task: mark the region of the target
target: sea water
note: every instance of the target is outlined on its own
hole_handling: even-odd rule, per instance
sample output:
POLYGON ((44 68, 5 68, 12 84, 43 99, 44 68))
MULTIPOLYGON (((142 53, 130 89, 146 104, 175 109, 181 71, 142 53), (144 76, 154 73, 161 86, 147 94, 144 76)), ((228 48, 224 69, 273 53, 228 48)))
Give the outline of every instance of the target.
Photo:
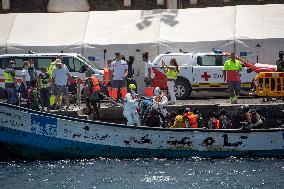
POLYGON ((20 188, 27 189, 33 188, 38 189, 71 188, 102 189, 106 188, 117 189, 126 189, 131 188, 138 189, 151 188, 156 189, 160 188, 165 189, 206 188, 240 188, 244 189, 259 188, 265 188, 269 189, 274 188, 284 189, 284 163, 283 159, 266 158, 232 158, 223 159, 211 159, 195 158, 168 160, 169 159, 108 159, 102 158, 87 160, 71 160, 49 161, 9 161, 0 163, 0 189, 20 188))

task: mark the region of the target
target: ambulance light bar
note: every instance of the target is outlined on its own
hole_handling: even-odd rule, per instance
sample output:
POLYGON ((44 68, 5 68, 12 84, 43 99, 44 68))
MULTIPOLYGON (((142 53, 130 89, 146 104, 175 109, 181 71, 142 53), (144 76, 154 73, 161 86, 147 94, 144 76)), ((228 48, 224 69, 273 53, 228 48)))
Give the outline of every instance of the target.
POLYGON ((222 54, 222 51, 220 50, 214 50, 214 53, 217 54, 222 54))

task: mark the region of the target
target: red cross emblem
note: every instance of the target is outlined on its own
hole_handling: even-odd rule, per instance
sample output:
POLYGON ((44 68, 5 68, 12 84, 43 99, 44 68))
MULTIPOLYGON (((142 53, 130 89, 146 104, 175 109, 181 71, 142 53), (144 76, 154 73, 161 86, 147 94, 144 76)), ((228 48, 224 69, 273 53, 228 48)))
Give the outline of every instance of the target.
POLYGON ((207 79, 212 77, 206 73, 208 72, 204 72, 203 75, 200 76, 206 80, 204 81, 208 81, 209 80, 207 79))

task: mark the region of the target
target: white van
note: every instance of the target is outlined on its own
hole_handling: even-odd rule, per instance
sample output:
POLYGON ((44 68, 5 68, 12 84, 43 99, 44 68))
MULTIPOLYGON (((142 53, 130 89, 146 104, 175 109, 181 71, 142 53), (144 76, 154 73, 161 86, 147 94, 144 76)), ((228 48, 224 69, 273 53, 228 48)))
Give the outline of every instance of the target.
MULTIPOLYGON (((192 91, 203 90, 227 90, 227 84, 224 79, 223 68, 225 62, 229 57, 224 55, 220 52, 214 52, 210 53, 168 53, 162 54, 156 57, 153 62, 153 87, 159 87, 162 89, 167 89, 166 77, 162 69, 162 59, 168 66, 171 59, 176 58, 180 71, 177 79, 175 83, 175 87, 176 95, 177 99, 188 99, 192 91)), ((257 74, 244 66, 241 73, 241 83, 243 89, 250 89, 252 81, 257 74)))
POLYGON ((47 67, 49 67, 51 62, 53 62, 56 58, 58 56, 62 57, 64 65, 65 64, 68 68, 71 76, 78 76, 83 82, 86 78, 84 72, 83 72, 81 67, 86 66, 92 70, 98 77, 98 79, 102 81, 103 75, 103 70, 97 67, 88 60, 79 54, 75 53, 35 53, 31 54, 6 54, 0 55, 0 87, 4 88, 4 80, 3 73, 7 65, 10 60, 14 60, 16 63, 15 67, 16 73, 16 77, 19 83, 21 80, 21 72, 23 64, 24 61, 29 60, 33 60, 34 64, 34 66, 39 73, 40 69, 40 68, 47 67))

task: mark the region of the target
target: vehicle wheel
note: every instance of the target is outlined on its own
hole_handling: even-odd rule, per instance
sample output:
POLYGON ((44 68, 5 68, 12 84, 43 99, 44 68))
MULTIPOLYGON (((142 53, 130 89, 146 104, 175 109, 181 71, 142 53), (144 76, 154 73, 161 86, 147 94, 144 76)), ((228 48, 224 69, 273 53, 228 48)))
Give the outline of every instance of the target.
POLYGON ((183 79, 177 79, 175 82, 175 93, 177 100, 184 100, 189 99, 189 97, 192 91, 192 89, 191 84, 187 81, 189 80, 183 79))

